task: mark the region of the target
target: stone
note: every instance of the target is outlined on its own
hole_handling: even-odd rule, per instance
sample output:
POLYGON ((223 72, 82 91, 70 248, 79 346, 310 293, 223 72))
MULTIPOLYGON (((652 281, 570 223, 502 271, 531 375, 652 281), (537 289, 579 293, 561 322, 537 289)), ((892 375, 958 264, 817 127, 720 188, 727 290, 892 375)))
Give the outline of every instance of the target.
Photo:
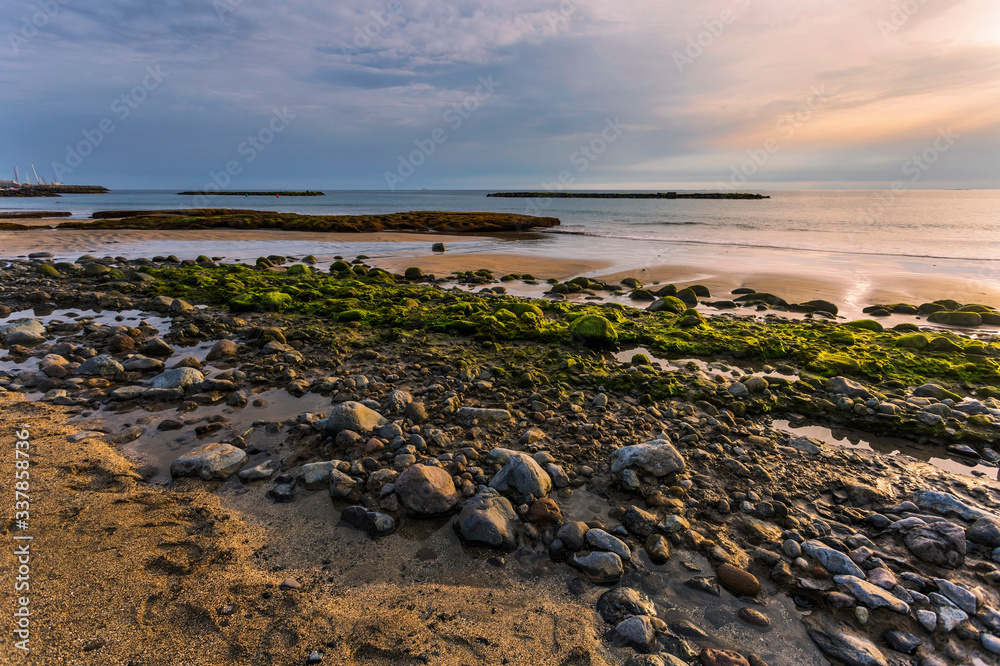
POLYGON ((301 467, 297 476, 299 483, 309 490, 317 490, 329 485, 330 474, 337 466, 337 461, 324 461, 322 462, 308 463, 301 467))
POLYGON ((510 502, 493 489, 481 487, 479 492, 468 501, 460 512, 454 524, 455 530, 463 539, 472 543, 499 549, 511 550, 517 546, 518 518, 510 502))
POLYGON ((612 323, 607 319, 598 315, 584 315, 577 318, 570 324, 569 331, 574 340, 586 345, 601 348, 616 348, 618 343, 618 334, 612 323))
POLYGON ((557 503, 549 498, 542 498, 532 503, 529 510, 529 519, 533 524, 544 525, 556 524, 562 521, 562 513, 557 503))
POLYGON ((42 343, 45 339, 45 327, 42 322, 36 319, 19 319, 0 326, 0 340, 6 345, 20 344, 21 345, 32 345, 42 343))
POLYGON ((755 609, 748 607, 741 607, 737 613, 738 617, 745 622, 753 626, 764 628, 769 627, 771 622, 767 615, 755 609))
POLYGON ((956 402, 961 402, 962 397, 936 384, 928 383, 914 388, 913 392, 913 396, 933 398, 939 400, 950 399, 956 402))
POLYGON ((883 589, 857 577, 849 575, 838 575, 833 578, 836 584, 845 588, 864 606, 871 609, 886 608, 894 612, 905 615, 909 614, 909 605, 883 589))
POLYGON ((170 466, 170 472, 173 477, 191 476, 196 475, 205 480, 226 479, 240 469, 247 458, 246 452, 230 444, 218 442, 204 445, 193 450, 176 459, 170 466))
POLYGON ((970 541, 977 544, 991 548, 1000 547, 1000 518, 993 516, 985 516, 975 521, 972 526, 966 530, 966 538, 970 541))
POLYGON ((976 595, 971 591, 965 587, 940 578, 935 578, 934 582, 938 586, 940 593, 964 611, 970 615, 976 615, 978 608, 978 601, 976 595))
POLYGON ((141 354, 134 354, 127 357, 121 362, 125 371, 138 371, 142 372, 154 370, 158 371, 162 371, 164 365, 163 361, 145 356, 141 354))
POLYGON ((744 384, 740 382, 733 382, 728 386, 727 391, 733 396, 739 398, 744 398, 750 396, 750 389, 744 384))
POLYGON ((533 458, 522 453, 514 453, 490 482, 490 487, 502 492, 513 490, 521 494, 529 493, 536 497, 542 497, 548 494, 552 488, 552 482, 549 476, 538 464, 533 458))
POLYGON ((238 351, 238 346, 233 340, 227 339, 219 339, 212 347, 206 356, 206 361, 214 361, 219 359, 232 357, 236 355, 238 351))
POLYGON ((895 630, 888 630, 883 634, 883 638, 892 649, 910 655, 914 654, 923 641, 919 638, 903 631, 895 630))
POLYGON ((413 396, 407 391, 397 389, 390 392, 386 399, 386 410, 390 413, 398 413, 404 411, 407 405, 413 403, 413 396))
POLYGON ((912 527, 904 536, 904 542, 911 553, 923 561, 943 567, 954 569, 965 563, 966 548, 965 529, 948 521, 942 521, 912 527))
POLYGON ((924 609, 916 610, 916 616, 918 621, 929 633, 935 631, 937 624, 937 614, 932 611, 924 609))
POLYGON ((413 465, 400 474, 395 483, 395 491, 399 498, 401 504, 415 514, 427 516, 444 514, 452 510, 458 503, 462 495, 456 488, 450 474, 442 468, 428 465, 413 465))
POLYGON ((688 521, 681 516, 670 514, 665 517, 658 526, 658 529, 667 534, 672 534, 690 529, 690 525, 688 521))
POLYGON ((845 627, 836 625, 832 623, 826 624, 812 623, 807 625, 807 631, 810 637, 821 651, 827 656, 841 661, 850 666, 889 666, 888 662, 883 654, 876 645, 866 638, 852 632, 845 627))
POLYGON ((585 536, 589 528, 583 521, 570 521, 560 526, 556 533, 556 538, 562 540, 568 550, 574 551, 581 549, 585 543, 585 536))
POLYGON ((760 584, 756 577, 746 571, 724 562, 717 567, 716 574, 720 583, 729 590, 735 594, 741 596, 755 596, 760 590, 760 584))
POLYGON ((802 552, 820 561, 824 568, 834 574, 853 576, 864 580, 866 577, 862 569, 850 559, 848 555, 827 546, 820 541, 810 540, 801 544, 802 552))
POLYGON ((629 505, 626 509, 621 520, 623 525, 627 528, 630 533, 641 537, 645 537, 655 532, 657 526, 658 520, 657 516, 634 505, 629 505))
POLYGON ((855 381, 841 376, 837 376, 827 380, 825 387, 827 391, 834 394, 843 395, 853 398, 862 398, 867 399, 872 397, 871 392, 862 385, 855 381))
POLYGON ((615 582, 620 579, 623 573, 623 566, 621 558, 615 553, 603 551, 594 551, 586 554, 572 553, 567 560, 569 564, 589 577, 593 582, 598 584, 615 582))
POLYGON ((75 374, 91 376, 113 376, 118 374, 124 372, 124 368, 120 363, 110 356, 106 355, 100 355, 89 358, 85 361, 75 370, 75 374))
POLYGON ((344 509, 340 515, 343 521, 366 532, 370 537, 375 538, 388 535, 396 530, 396 521, 392 516, 360 506, 354 505, 344 509))
POLYGON ((174 349, 161 338, 157 337, 146 342, 138 348, 138 352, 143 355, 155 357, 168 357, 174 354, 174 349))
POLYGON ((509 411, 505 409, 497 409, 466 407, 461 407, 458 411, 456 415, 459 421, 467 426, 471 426, 477 422, 481 425, 512 422, 513 418, 509 411))
POLYGON ((685 471, 685 462, 682 456, 672 444, 665 439, 659 439, 620 448, 613 452, 611 458, 611 472, 616 473, 626 468, 636 468, 657 477, 685 471))
POLYGON ((655 564, 664 564, 670 559, 671 553, 669 541, 663 535, 650 535, 645 542, 645 549, 651 561, 655 564))
POLYGON ((238 474, 239 478, 244 481, 264 480, 271 477, 278 470, 278 463, 272 460, 268 460, 254 467, 241 470, 238 474))
POLYGON ((615 627, 616 634, 627 644, 642 650, 648 650, 656 638, 656 632, 649 617, 642 615, 637 615, 624 620, 615 627))
POLYGON ((611 589, 601 595, 596 604, 596 610, 608 624, 615 625, 621 622, 628 616, 656 616, 657 612, 653 601, 645 593, 630 587, 621 586, 611 589))
POLYGON ((329 416, 323 421, 323 428, 329 434, 335 435, 343 430, 349 430, 359 433, 367 433, 387 423, 386 419, 373 410, 360 403, 352 401, 348 401, 336 405, 329 416))
POLYGON ((953 495, 944 492, 924 490, 915 492, 911 497, 912 501, 922 509, 935 512, 942 515, 957 515, 966 521, 974 521, 984 517, 996 517, 989 513, 970 506, 953 495))
POLYGON ((734 651, 728 650, 722 650, 711 648, 704 648, 699 655, 699 663, 703 666, 751 666, 746 658, 734 651))
POLYGON ((330 471, 329 482, 329 490, 332 499, 345 499, 351 496, 357 490, 357 483, 354 478, 338 469, 334 469, 330 471))
POLYGON ((603 530, 595 528, 587 531, 585 535, 585 542, 592 548, 598 550, 611 552, 617 554, 623 562, 631 560, 631 550, 623 541, 603 530))
POLYGON ((185 389, 200 384, 204 379, 203 373, 193 368, 187 367, 179 367, 166 370, 146 382, 146 385, 151 388, 162 389, 185 389))

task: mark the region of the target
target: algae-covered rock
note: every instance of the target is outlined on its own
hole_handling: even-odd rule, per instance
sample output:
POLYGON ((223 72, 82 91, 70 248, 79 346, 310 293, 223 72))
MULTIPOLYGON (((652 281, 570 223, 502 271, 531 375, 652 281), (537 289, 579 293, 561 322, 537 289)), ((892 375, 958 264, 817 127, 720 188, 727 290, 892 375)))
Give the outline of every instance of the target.
POLYGON ((634 289, 642 289, 643 285, 642 281, 632 277, 627 277, 621 280, 621 284, 634 289))
POLYGON ((678 326, 684 328, 688 328, 700 325, 706 323, 702 315, 697 310, 690 308, 683 312, 681 318, 678 322, 678 326))
POLYGON ((905 335, 896 339, 895 343, 895 347, 918 350, 923 350, 927 348, 929 344, 929 340, 924 334, 916 333, 917 334, 905 335))
POLYGON ((873 320, 864 319, 862 320, 857 320, 845 323, 841 326, 858 330, 865 330, 875 332, 881 332, 885 329, 880 323, 873 320))
POLYGON ((917 308, 917 313, 921 315, 927 315, 946 310, 944 306, 937 303, 924 303, 917 308))
POLYGON ((646 309, 650 312, 669 312, 675 314, 681 314, 687 309, 687 305, 682 301, 674 296, 668 295, 664 295, 649 305, 646 309))
POLYGON ((695 306, 698 302, 698 295, 690 288, 686 288, 677 292, 676 297, 688 306, 695 306))
POLYGON ((279 310, 284 309, 292 305, 292 297, 288 294, 278 291, 271 291, 260 296, 259 303, 263 308, 279 310))
POLYGON ((618 338, 618 333, 610 321, 599 315, 585 315, 573 321, 568 329, 573 339, 587 345, 602 348, 612 348, 617 346, 618 338))
POLYGON ((982 325, 983 319, 979 313, 975 312, 949 311, 939 311, 928 316, 929 322, 962 327, 974 327, 982 325))
POLYGON ((302 264, 294 264, 291 266, 289 266, 286 272, 289 275, 307 275, 311 274, 311 270, 309 267, 302 264))
POLYGON ((629 294, 629 298, 633 300, 655 301, 656 297, 653 293, 645 289, 635 289, 629 294))
POLYGON ((544 313, 537 305, 530 303, 507 303, 500 307, 500 310, 505 310, 513 313, 519 317, 526 313, 530 313, 540 318, 544 318, 544 313))
POLYGON ((926 351, 935 352, 959 352, 963 351, 963 347, 962 347, 950 338, 944 336, 940 336, 930 340, 926 351))
POLYGON ((825 312, 835 315, 838 314, 839 310, 838 306, 828 301, 820 299, 816 299, 803 303, 803 305, 807 306, 816 311, 825 312))

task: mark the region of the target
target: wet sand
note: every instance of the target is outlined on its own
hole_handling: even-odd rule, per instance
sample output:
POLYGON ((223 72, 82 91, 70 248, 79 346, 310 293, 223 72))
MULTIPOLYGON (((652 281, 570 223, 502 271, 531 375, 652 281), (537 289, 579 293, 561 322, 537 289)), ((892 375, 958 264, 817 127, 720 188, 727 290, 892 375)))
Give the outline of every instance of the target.
POLYGON ((486 253, 462 254, 449 254, 445 254, 404 257, 374 258, 372 264, 399 273, 412 266, 420 267, 424 272, 442 276, 458 271, 490 270, 498 277, 508 273, 527 274, 539 279, 554 278, 564 280, 584 274, 606 269, 614 264, 609 261, 560 259, 514 254, 486 253))

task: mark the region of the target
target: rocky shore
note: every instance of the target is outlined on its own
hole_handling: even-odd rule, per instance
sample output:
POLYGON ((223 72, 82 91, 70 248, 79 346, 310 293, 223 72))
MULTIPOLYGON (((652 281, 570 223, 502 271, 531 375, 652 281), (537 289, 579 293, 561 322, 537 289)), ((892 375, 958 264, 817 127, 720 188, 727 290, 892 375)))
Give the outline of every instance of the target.
MULTIPOLYGON (((991 325, 996 309, 957 301, 882 305, 869 316, 912 312, 913 322, 886 329, 874 319, 844 321, 833 302, 788 303, 779 296, 743 290, 720 299, 698 285, 605 284, 585 278, 543 284, 532 275, 470 271, 439 278, 414 267, 398 274, 367 266, 362 257, 318 269, 311 257, 261 257, 254 266, 198 261, 83 257, 58 264, 41 254, 0 264, 0 388, 35 403, 35 420, 62 413, 88 430, 63 437, 95 440, 135 461, 79 489, 105 501, 121 487, 170 503, 189 493, 254 525, 226 557, 210 556, 215 539, 238 537, 223 527, 190 526, 187 537, 146 544, 148 558, 123 567, 181 592, 143 602, 165 618, 188 613, 176 626, 214 625, 212 658, 228 645, 233 663, 253 663, 248 651, 281 620, 295 635, 265 642, 274 663, 493 663, 674 665, 849 664, 992 664, 1000 654, 1000 490, 995 479, 953 474, 909 458, 835 446, 774 427, 778 418, 891 434, 990 467, 1000 461, 1000 350, 995 336, 967 327, 991 325), (429 586, 413 568, 441 559, 434 583, 472 579, 459 600, 429 586), (506 292, 515 282, 546 290, 544 299, 514 298, 506 292), (251 582, 234 583, 229 561, 256 571, 251 582), (209 598, 195 594, 201 573, 212 572, 209 598), (458 617, 470 617, 479 634, 459 631, 458 617), (411 535, 430 530, 427 546, 411 535), (662 359, 686 361, 664 370, 662 359)), ((64 635, 58 644, 80 663, 176 663, 146 656, 135 641, 108 639, 90 624, 94 636, 64 635)), ((91 515, 90 522, 112 530, 114 521, 91 515)), ((92 474, 84 463, 60 474, 92 474)), ((187 650, 163 638, 167 651, 187 650)))

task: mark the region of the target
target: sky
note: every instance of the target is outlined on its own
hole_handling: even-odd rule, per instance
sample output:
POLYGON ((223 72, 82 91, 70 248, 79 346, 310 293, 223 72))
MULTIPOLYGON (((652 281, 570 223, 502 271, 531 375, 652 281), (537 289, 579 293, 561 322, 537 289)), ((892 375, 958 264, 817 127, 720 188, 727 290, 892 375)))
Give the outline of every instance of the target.
POLYGON ((1000 3, 992 0, 496 0, 444 3, 421 0, 158 0, 0 0, 0 179, 33 166, 43 178, 115 188, 188 189, 314 188, 321 189, 726 189, 737 190, 833 188, 1000 188, 1000 3))

